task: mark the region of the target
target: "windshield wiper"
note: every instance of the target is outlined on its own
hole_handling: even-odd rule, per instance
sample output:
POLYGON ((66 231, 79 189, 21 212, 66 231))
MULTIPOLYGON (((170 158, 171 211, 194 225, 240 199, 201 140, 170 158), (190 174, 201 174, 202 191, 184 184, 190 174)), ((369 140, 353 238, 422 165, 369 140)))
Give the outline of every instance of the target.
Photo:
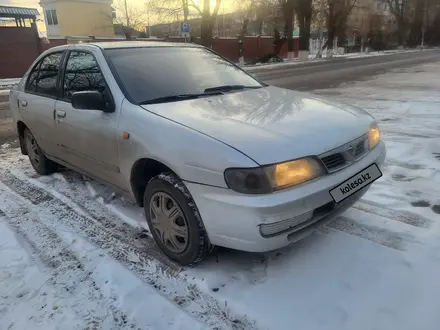
POLYGON ((218 95, 219 95, 223 94, 219 91, 207 92, 205 91, 204 93, 184 94, 178 94, 167 96, 152 99, 141 102, 139 104, 143 105, 150 104, 163 103, 181 101, 185 100, 196 99, 200 97, 218 95))
POLYGON ((255 89, 263 87, 261 86, 255 86, 235 85, 221 85, 223 86, 219 86, 205 89, 205 93, 210 92, 227 92, 236 90, 251 89, 255 89))
POLYGON ((224 85, 205 89, 203 93, 185 94, 178 94, 167 96, 152 99, 138 103, 142 105, 150 104, 163 103, 180 101, 194 99, 201 97, 211 96, 216 95, 220 95, 226 92, 237 90, 254 89, 260 88, 263 86, 256 86, 234 85, 224 85))

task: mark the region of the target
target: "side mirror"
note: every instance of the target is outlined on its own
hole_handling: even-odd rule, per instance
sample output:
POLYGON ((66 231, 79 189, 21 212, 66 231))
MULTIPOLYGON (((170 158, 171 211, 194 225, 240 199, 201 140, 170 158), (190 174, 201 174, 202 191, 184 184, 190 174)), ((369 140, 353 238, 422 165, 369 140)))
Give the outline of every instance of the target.
POLYGON ((104 112, 114 112, 114 107, 110 102, 106 101, 100 92, 96 91, 79 91, 81 92, 76 92, 72 94, 71 101, 73 108, 77 109, 92 110, 100 110, 104 112))

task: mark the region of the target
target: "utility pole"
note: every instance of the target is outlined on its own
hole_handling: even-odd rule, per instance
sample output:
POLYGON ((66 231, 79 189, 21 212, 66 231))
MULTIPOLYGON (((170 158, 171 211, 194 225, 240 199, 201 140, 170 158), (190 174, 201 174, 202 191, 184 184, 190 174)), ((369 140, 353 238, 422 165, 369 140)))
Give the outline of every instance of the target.
POLYGON ((425 30, 426 30, 427 19, 428 1, 429 0, 425 0, 425 6, 423 19, 422 30, 421 48, 423 49, 424 45, 425 30))

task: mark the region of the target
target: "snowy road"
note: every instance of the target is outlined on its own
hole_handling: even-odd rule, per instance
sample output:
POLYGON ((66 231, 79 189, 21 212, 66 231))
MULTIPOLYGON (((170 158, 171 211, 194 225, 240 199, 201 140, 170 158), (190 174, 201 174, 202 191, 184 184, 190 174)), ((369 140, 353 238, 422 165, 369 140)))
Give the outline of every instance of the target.
POLYGON ((38 177, 32 169, 27 158, 21 155, 15 145, 3 145, 0 150, 0 329, 247 329, 414 330, 437 330, 440 321, 440 162, 440 62, 388 72, 371 80, 314 92, 368 109, 378 119, 389 151, 383 177, 377 181, 360 202, 326 227, 302 241, 282 250, 264 254, 254 254, 224 250, 195 269, 182 269, 165 258, 155 248, 143 218, 142 209, 112 194, 110 188, 68 170, 48 177, 38 177))
POLYGON ((395 68, 412 67, 410 66, 420 65, 438 60, 440 56, 440 49, 429 49, 424 51, 411 51, 379 56, 368 56, 358 57, 336 58, 330 61, 324 60, 304 62, 284 63, 280 63, 263 66, 247 67, 247 71, 262 81, 275 86, 292 89, 297 89, 303 91, 307 91, 325 88, 335 88, 342 83, 350 81, 369 80, 373 76, 395 68))

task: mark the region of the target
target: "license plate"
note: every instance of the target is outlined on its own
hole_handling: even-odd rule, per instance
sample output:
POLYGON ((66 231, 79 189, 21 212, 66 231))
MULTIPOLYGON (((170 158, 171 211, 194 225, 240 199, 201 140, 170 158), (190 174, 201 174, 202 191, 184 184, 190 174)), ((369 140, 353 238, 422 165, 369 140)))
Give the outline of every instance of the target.
POLYGON ((382 176, 382 174, 379 168, 375 163, 360 172, 356 174, 341 184, 329 191, 332 197, 337 204, 352 195, 361 189, 367 186, 382 176))

